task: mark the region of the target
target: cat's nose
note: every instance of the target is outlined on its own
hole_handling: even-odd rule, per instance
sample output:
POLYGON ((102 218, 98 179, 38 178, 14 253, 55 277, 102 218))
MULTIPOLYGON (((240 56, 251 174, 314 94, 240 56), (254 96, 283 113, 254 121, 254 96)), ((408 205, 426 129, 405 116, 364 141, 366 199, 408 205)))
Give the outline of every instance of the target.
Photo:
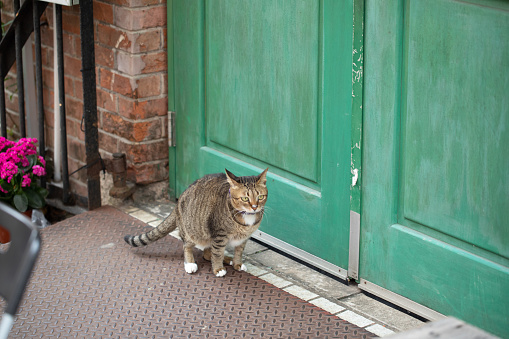
POLYGON ((255 210, 257 209, 258 205, 252 205, 252 209, 255 210))

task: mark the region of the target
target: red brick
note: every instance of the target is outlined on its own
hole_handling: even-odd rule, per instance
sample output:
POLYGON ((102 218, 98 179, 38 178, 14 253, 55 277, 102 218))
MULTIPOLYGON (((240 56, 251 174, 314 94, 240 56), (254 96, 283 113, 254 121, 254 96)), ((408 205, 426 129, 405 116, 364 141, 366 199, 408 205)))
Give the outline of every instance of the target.
POLYGON ((111 90, 112 86, 113 76, 115 75, 110 71, 112 70, 102 68, 98 68, 98 73, 97 71, 98 76, 96 78, 98 82, 98 86, 99 85, 104 88, 107 89, 111 90))
POLYGON ((105 25, 100 23, 97 25, 96 40, 100 43, 110 47, 128 51, 131 46, 131 42, 126 32, 111 26, 105 25))
POLYGON ((100 148, 110 153, 115 153, 119 151, 118 146, 118 138, 112 136, 103 132, 103 131, 99 130, 99 144, 100 148))
POLYGON ((134 141, 146 141, 159 139, 165 136, 164 121, 160 119, 153 120, 141 122, 138 122, 133 125, 132 137, 134 141))
POLYGON ((103 3, 105 2, 94 1, 93 7, 93 12, 94 20, 104 22, 109 24, 113 24, 113 7, 111 4, 103 3))
MULTIPOLYGON (((53 128, 48 126, 45 126, 45 144, 47 148, 54 148, 54 137, 53 139, 54 132, 53 128)), ((45 155, 48 156, 48 154, 45 155)))
POLYGON ((114 21, 117 26, 129 30, 137 30, 147 28, 166 26, 166 6, 155 6, 151 7, 142 7, 133 9, 122 7, 115 8, 114 21))
POLYGON ((18 96, 6 91, 5 96, 5 105, 7 110, 18 112, 18 96), (11 96, 12 94, 12 98, 11 96))
POLYGON ((166 51, 162 52, 152 53, 142 56, 142 60, 145 64, 145 67, 143 69, 143 73, 153 73, 158 72, 167 71, 167 55, 166 51))
POLYGON ((45 110, 44 118, 45 120, 45 126, 53 128, 54 126, 54 115, 53 111, 45 110))
POLYGON ((77 56, 76 53, 75 47, 74 36, 72 35, 67 34, 63 34, 63 52, 72 56, 77 56))
POLYGON ((80 58, 81 58, 82 55, 81 50, 81 40, 80 36, 76 36, 74 37, 75 45, 75 52, 77 57, 80 58))
POLYGON ((128 164, 128 179, 135 182, 139 184, 147 184, 168 179, 169 168, 168 167, 168 161, 161 161, 161 162, 146 164, 128 164))
POLYGON ((153 30, 147 31, 140 33, 133 34, 131 38, 133 42, 132 45, 133 45, 132 52, 146 52, 153 51, 157 50, 161 48, 161 42, 163 38, 161 36, 161 32, 158 28, 157 30, 153 30))
POLYGON ((76 197, 77 195, 77 201, 79 204, 79 200, 88 201, 88 189, 86 183, 72 180, 72 177, 70 181, 70 187, 72 192, 76 197))
POLYGON ((84 132, 81 129, 82 126, 80 121, 73 119, 67 119, 66 124, 66 130, 68 135, 71 135, 81 140, 84 140, 85 136, 84 132))
POLYGON ((43 67, 42 71, 43 79, 43 87, 46 88, 53 89, 54 85, 54 74, 52 68, 51 70, 43 67))
POLYGON ((101 123, 101 129, 106 132, 128 139, 131 129, 131 125, 132 123, 125 120, 121 117, 115 114, 110 113, 105 111, 100 115, 102 116, 101 123))
POLYGON ((53 46, 53 30, 47 26, 41 26, 41 44, 42 46, 51 47, 53 46))
POLYGON ((101 128, 105 131, 112 134, 117 135, 122 138, 135 142, 149 141, 152 140, 159 139, 164 136, 164 122, 160 119, 152 119, 148 121, 134 122, 124 120, 121 116, 104 111, 102 114, 102 123, 101 128))
POLYGON ((163 44, 162 49, 167 50, 167 28, 165 27, 161 29, 162 34, 162 38, 163 44))
POLYGON ((64 55, 64 68, 65 74, 67 74, 75 77, 80 78, 82 77, 81 72, 81 60, 67 55, 64 55))
POLYGON ((74 180, 72 181, 86 182, 86 169, 83 169, 76 171, 80 168, 85 165, 85 163, 74 158, 70 156, 69 155, 68 162, 68 166, 69 174, 78 171, 77 172, 73 174, 70 179, 74 180))
POLYGON ((96 65, 105 66, 109 68, 113 68, 114 66, 114 53, 112 49, 110 48, 106 48, 100 45, 96 44, 95 47, 95 59, 96 65))
MULTIPOLYGON (((62 14, 62 28, 64 32, 68 32, 77 35, 81 34, 80 33, 80 19, 78 14, 74 12, 70 11, 63 11, 62 14)), ((62 7, 65 8, 65 6, 62 7)))
POLYGON ((168 158, 168 143, 166 139, 161 140, 149 143, 126 143, 121 140, 119 142, 119 147, 120 151, 126 153, 127 159, 133 163, 137 164, 151 161, 164 160, 168 158))
POLYGON ((103 2, 114 5, 121 6, 129 6, 129 0, 103 0, 103 2))
POLYGON ((80 100, 82 101, 83 99, 83 84, 81 79, 74 79, 74 85, 75 97, 80 100))
POLYGON ((116 96, 113 94, 100 89, 101 88, 97 88, 96 90, 97 100, 97 107, 99 107, 109 111, 115 112, 117 111, 116 96))
POLYGON ((104 69, 100 69, 100 86, 106 89, 120 94, 125 96, 132 97, 135 95, 136 87, 136 82, 133 80, 131 85, 131 79, 128 78, 116 73, 111 72, 110 70, 104 69))
POLYGON ((41 51, 42 57, 42 61, 43 67, 49 68, 53 69, 53 64, 54 60, 53 53, 53 49, 45 47, 43 47, 41 51))
POLYGON ((75 118, 76 119, 81 120, 83 116, 83 103, 74 98, 72 98, 68 96, 66 96, 65 101, 66 106, 65 109, 66 112, 66 116, 75 118))
POLYGON ((73 79, 68 76, 64 76, 64 82, 65 94, 69 96, 75 96, 74 86, 74 82, 73 79))
POLYGON ((52 89, 44 89, 43 92, 43 96, 44 108, 53 111, 54 103, 54 93, 52 89))
POLYGON ((67 137, 68 151, 68 156, 71 158, 75 159, 79 159, 83 162, 86 158, 86 156, 85 143, 73 137, 67 137))
POLYGON ((119 97, 118 100, 118 112, 127 118, 132 119, 137 119, 142 120, 153 117, 158 116, 166 116, 168 109, 167 97, 162 98, 146 100, 145 101, 128 99, 127 98, 119 97))
POLYGON ((144 98, 161 95, 161 76, 159 75, 150 76, 141 78, 137 81, 138 86, 137 91, 137 98, 144 98))

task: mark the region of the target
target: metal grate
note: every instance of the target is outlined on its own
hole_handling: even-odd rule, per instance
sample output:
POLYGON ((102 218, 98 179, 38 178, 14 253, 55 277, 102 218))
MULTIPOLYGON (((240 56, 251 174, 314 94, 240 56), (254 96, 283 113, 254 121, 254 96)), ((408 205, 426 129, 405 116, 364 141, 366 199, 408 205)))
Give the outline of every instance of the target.
POLYGON ((234 271, 230 266, 225 278, 216 278, 211 272, 210 263, 204 261, 196 250, 199 271, 192 275, 185 274, 182 261, 183 253, 181 242, 169 236, 147 247, 135 249, 128 247, 123 241, 123 235, 139 233, 146 225, 111 207, 104 207, 66 220, 43 230, 43 246, 40 258, 11 333, 12 338, 73 337, 186 338, 251 338, 256 337, 283 338, 367 338, 373 335, 279 289, 247 273, 234 271))

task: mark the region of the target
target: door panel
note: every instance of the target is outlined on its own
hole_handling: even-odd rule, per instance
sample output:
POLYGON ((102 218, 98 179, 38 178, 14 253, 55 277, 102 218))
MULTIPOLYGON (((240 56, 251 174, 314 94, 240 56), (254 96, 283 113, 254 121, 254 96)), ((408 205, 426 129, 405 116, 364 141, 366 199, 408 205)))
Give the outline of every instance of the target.
POLYGON ((406 90, 403 118, 404 200, 404 217, 477 246, 509 258, 509 246, 504 246, 509 238, 509 227, 501 227, 505 220, 509 220, 509 210, 507 206, 509 157, 505 156, 509 139, 507 115, 509 79, 506 72, 494 70, 509 70, 509 15, 497 9, 454 2, 436 2, 431 6, 426 2, 410 2, 407 9, 406 90))
POLYGON ((352 4, 333 1, 288 1, 250 0, 194 1, 173 0, 175 107, 177 113, 176 180, 177 197, 192 182, 205 174, 224 171, 225 167, 237 175, 252 175, 269 166, 267 211, 260 230, 288 244, 338 266, 337 275, 345 277, 348 260, 350 157, 352 32, 352 4))
POLYGON ((268 0, 264 1, 236 1, 206 2, 206 92, 207 112, 214 112, 207 115, 207 141, 234 151, 295 174, 314 182, 319 182, 320 162, 318 124, 321 119, 319 108, 319 29, 320 25, 319 2, 298 1, 290 2, 268 0))
POLYGON ((509 141, 509 81, 505 69, 509 69, 509 3, 500 1, 410 0, 395 2, 366 1, 364 110, 363 191, 360 276, 366 280, 446 315, 452 315, 503 337, 509 335, 509 305, 501 300, 509 300, 509 264, 507 240, 509 236, 509 160, 507 148, 509 141))

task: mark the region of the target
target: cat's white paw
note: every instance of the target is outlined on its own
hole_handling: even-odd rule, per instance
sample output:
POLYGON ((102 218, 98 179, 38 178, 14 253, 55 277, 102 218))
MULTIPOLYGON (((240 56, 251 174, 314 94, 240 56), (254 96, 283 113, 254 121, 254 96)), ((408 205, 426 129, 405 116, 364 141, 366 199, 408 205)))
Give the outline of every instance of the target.
POLYGON ((190 274, 195 273, 198 269, 198 267, 196 263, 184 263, 185 267, 185 271, 190 274))
POLYGON ((223 269, 219 271, 216 275, 216 277, 221 277, 225 276, 227 272, 226 269, 223 269))
MULTIPOLYGON (((240 268, 240 271, 247 271, 247 268, 243 263, 240 268)), ((233 261, 230 261, 230 266, 233 266, 233 261)))

